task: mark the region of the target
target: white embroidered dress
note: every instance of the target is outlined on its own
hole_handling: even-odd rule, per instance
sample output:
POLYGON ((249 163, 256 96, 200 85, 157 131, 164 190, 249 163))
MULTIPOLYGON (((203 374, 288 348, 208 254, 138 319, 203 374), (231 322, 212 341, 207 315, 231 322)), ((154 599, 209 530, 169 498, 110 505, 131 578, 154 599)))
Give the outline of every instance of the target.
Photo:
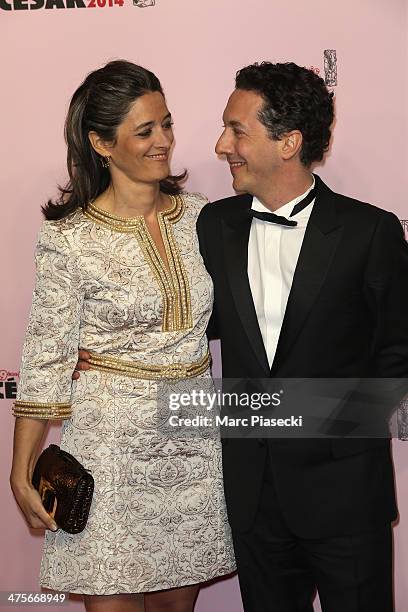
POLYGON ((201 582, 234 571, 235 564, 223 493, 220 440, 197 437, 174 439, 160 435, 155 426, 157 381, 152 373, 140 378, 120 373, 124 362, 148 367, 196 364, 197 377, 209 379, 206 330, 212 307, 213 288, 199 252, 195 223, 205 199, 197 193, 174 197, 172 209, 158 215, 170 271, 162 261, 142 217, 127 220, 113 216, 91 205, 86 214, 79 210, 61 221, 44 221, 36 251, 37 277, 24 349, 15 414, 43 418, 64 418, 60 445, 93 473, 95 490, 87 526, 81 534, 70 535, 61 530, 46 533, 40 576, 41 585, 55 590, 87 594, 105 594, 147 592, 201 582), (78 382, 70 380, 80 345, 99 357, 111 358, 107 372, 100 367, 82 373, 78 382))

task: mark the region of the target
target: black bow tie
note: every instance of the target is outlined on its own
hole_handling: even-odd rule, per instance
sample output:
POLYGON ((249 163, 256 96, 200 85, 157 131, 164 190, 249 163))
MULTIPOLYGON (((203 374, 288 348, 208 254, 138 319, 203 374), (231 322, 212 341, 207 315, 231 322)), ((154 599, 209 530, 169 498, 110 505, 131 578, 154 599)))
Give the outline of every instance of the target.
MULTIPOLYGON (((253 209, 249 209, 248 212, 250 216, 258 219, 264 221, 285 226, 292 227, 297 226, 297 222, 276 214, 274 213, 263 212, 257 211, 253 209)), ((290 217, 294 216, 300 212, 310 204, 316 196, 316 186, 307 194, 308 195, 295 205, 290 215, 290 217)))

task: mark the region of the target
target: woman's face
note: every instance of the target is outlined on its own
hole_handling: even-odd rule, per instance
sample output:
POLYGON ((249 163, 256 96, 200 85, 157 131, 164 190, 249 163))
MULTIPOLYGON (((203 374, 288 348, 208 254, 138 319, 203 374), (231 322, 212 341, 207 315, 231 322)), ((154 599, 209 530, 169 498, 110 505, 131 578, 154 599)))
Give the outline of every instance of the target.
POLYGON ((171 115, 162 94, 158 92, 148 92, 140 97, 134 102, 124 120, 118 127, 116 143, 108 148, 110 158, 110 168, 113 180, 120 175, 124 175, 134 182, 155 183, 167 177, 170 173, 169 162, 170 149, 174 140, 171 115))

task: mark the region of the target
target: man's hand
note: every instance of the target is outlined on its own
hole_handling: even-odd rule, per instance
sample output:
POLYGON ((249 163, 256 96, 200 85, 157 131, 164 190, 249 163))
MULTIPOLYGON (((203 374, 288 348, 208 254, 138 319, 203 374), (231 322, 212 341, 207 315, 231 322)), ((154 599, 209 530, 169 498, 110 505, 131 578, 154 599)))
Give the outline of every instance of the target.
POLYGON ((87 351, 80 349, 78 355, 78 361, 75 367, 75 369, 72 375, 72 380, 76 380, 80 378, 80 371, 82 370, 86 370, 90 369, 90 366, 88 362, 90 355, 87 351))

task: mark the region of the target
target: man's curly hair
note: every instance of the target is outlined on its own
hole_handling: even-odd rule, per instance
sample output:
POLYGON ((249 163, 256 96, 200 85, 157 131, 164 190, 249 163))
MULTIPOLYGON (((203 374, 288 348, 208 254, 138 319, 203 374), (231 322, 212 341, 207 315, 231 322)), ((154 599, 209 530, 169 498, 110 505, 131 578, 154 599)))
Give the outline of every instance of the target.
POLYGON ((272 139, 279 140, 287 133, 293 130, 299 130, 304 138, 300 157, 301 162, 308 168, 314 161, 322 161, 324 154, 328 149, 331 135, 331 125, 334 117, 333 102, 333 93, 329 92, 322 78, 310 70, 299 66, 294 63, 277 63, 263 62, 253 64, 239 70, 236 75, 236 88, 255 92, 262 96, 264 104, 259 113, 259 120, 267 129, 272 139))

